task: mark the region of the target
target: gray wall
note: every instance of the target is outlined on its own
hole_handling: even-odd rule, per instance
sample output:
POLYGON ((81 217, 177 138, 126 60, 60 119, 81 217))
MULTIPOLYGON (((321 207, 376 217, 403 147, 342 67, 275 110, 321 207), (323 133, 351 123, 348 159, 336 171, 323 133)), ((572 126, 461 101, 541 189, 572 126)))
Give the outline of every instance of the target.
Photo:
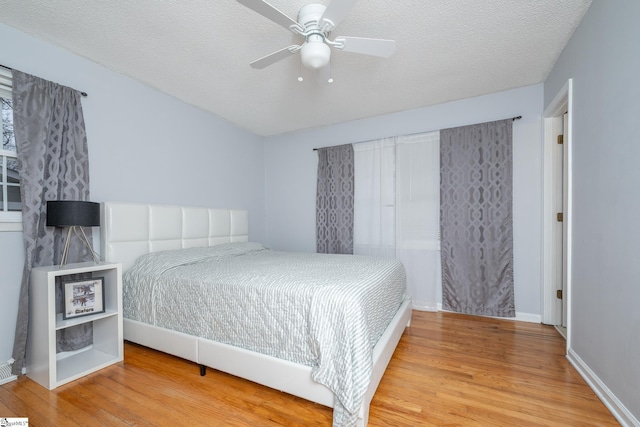
MULTIPOLYGON (((6 42, 0 52, 0 63, 89 93, 83 100, 90 158, 91 195, 93 201, 126 201, 193 205, 199 206, 242 208, 250 211, 251 240, 265 241, 264 154, 262 139, 206 112, 47 43, 0 24, 0 39, 6 42)), ((21 233, 0 232, 0 363, 9 359, 12 350, 19 285, 24 256, 21 233)))
POLYGON ((542 144, 541 119, 543 95, 543 85, 536 85, 500 93, 331 126, 266 138, 265 153, 268 245, 275 249, 315 252, 315 203, 317 156, 313 148, 365 141, 382 137, 417 133, 523 115, 522 119, 514 122, 513 145, 514 179, 514 264, 516 311, 530 320, 538 320, 541 313, 541 186, 542 144))
POLYGON ((640 419, 640 257, 640 166, 640 82, 640 0, 595 0, 569 42, 544 84, 544 101, 547 106, 569 78, 573 78, 573 180, 574 184, 572 221, 574 237, 571 246, 573 252, 572 269, 573 275, 571 295, 571 348, 636 418, 640 419))

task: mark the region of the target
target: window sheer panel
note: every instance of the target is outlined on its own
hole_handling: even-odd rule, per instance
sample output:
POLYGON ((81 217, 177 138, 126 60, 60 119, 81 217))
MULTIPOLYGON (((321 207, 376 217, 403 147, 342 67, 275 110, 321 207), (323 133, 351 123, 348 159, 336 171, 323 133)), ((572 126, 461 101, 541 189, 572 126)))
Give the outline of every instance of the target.
POLYGON ((354 255, 368 255, 394 258, 396 254, 395 219, 395 144, 394 138, 388 138, 354 144, 355 196, 354 211, 354 255))
POLYGON ((439 229, 440 212, 439 139, 439 131, 398 137, 396 149, 396 257, 404 263, 407 274, 407 291, 412 296, 414 309, 433 311, 437 311, 437 297, 441 284, 439 229))

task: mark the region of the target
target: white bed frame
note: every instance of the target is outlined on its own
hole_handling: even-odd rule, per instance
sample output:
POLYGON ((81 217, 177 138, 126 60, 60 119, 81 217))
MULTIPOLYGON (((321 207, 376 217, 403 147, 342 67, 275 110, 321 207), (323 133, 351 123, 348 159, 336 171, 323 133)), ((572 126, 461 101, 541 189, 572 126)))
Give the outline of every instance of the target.
MULTIPOLYGON (((104 202, 101 208, 101 238, 102 256, 105 261, 122 263, 123 272, 132 266, 136 258, 147 253, 165 250, 194 247, 211 246, 224 243, 248 241, 248 214, 245 210, 219 209, 112 202, 104 202)), ((327 387, 314 381, 311 376, 311 367, 276 358, 229 345, 131 320, 124 318, 124 339, 130 341, 210 367, 330 407, 334 407, 334 395, 327 387)), ((405 301, 396 314, 375 347, 373 353, 373 371, 370 384, 359 412, 358 426, 367 426, 370 402, 406 326, 411 322, 411 301, 405 301)))

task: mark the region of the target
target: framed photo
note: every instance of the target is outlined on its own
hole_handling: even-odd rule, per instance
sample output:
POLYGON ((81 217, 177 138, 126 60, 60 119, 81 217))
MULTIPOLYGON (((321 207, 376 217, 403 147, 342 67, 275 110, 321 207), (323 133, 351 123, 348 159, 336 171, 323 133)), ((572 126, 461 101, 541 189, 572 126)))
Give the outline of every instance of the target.
POLYGON ((70 281, 62 283, 64 298, 64 304, 63 319, 70 319, 82 316, 105 312, 104 297, 104 277, 94 277, 89 279, 70 281))

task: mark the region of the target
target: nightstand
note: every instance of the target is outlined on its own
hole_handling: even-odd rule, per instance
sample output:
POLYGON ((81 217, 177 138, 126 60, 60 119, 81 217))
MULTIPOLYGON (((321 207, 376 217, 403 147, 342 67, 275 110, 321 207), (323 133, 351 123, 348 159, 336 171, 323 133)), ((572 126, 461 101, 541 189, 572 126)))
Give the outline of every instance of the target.
MULTIPOLYGON (((37 267, 32 269, 30 289, 29 331, 27 346, 27 376, 50 390, 103 368, 123 360, 122 279, 122 269, 120 263, 104 263, 86 262, 84 263, 68 264, 62 267, 56 266, 37 267), (84 311, 91 311, 85 297, 76 305, 80 307, 65 319, 62 313, 56 314, 56 279, 61 277, 65 281, 72 281, 64 276, 80 277, 83 282, 74 289, 72 284, 70 288, 78 292, 85 292, 79 288, 83 283, 91 284, 92 279, 102 278, 101 295, 97 294, 103 302, 98 308, 104 308, 104 312, 84 315, 84 311), (93 344, 74 352, 56 353, 56 331, 89 322, 93 323, 93 344)), ((96 294, 90 294, 94 298, 93 302, 98 301, 96 294)))

